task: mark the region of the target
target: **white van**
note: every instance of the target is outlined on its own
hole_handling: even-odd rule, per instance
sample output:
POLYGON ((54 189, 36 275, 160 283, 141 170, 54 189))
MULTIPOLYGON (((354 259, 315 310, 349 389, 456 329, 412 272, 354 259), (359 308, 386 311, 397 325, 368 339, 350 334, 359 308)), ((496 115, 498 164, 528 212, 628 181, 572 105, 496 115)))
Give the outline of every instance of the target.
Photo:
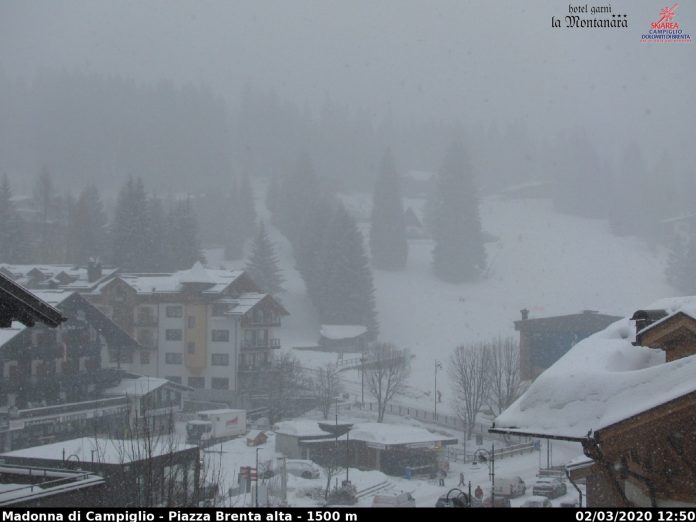
POLYGON ((526 491, 526 483, 518 476, 513 477, 496 477, 494 489, 495 496, 506 497, 516 497, 524 495, 526 491))
POLYGON ((320 477, 320 467, 310 460, 288 459, 286 462, 287 473, 296 476, 308 479, 315 479, 320 477))

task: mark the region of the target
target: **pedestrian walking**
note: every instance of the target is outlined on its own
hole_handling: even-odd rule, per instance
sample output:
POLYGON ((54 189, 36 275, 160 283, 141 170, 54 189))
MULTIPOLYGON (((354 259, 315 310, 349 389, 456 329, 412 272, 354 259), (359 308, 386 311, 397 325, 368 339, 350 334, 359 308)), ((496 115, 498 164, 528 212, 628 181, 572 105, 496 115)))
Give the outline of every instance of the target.
POLYGON ((459 482, 457 486, 458 487, 465 487, 466 485, 465 481, 464 474, 463 472, 460 472, 459 477, 459 482))

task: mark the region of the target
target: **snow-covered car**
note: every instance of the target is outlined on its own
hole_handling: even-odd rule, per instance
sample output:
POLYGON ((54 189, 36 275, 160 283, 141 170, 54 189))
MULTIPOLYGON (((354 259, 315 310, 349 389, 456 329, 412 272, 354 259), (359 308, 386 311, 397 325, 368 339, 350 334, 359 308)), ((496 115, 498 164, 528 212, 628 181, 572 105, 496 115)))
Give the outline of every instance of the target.
POLYGON ((544 496, 550 498, 556 498, 566 494, 567 488, 565 483, 555 478, 544 477, 537 480, 533 487, 532 493, 536 496, 544 496))
POLYGON ((396 495, 376 495, 373 498, 372 507, 416 507, 416 501, 410 493, 406 492, 396 495))
POLYGON ((531 508, 543 508, 552 507, 552 504, 548 498, 544 496, 532 496, 523 503, 520 507, 531 508))
POLYGON ((320 477, 321 470, 315 463, 310 460, 289 459, 286 462, 287 473, 296 476, 307 479, 315 479, 320 477))

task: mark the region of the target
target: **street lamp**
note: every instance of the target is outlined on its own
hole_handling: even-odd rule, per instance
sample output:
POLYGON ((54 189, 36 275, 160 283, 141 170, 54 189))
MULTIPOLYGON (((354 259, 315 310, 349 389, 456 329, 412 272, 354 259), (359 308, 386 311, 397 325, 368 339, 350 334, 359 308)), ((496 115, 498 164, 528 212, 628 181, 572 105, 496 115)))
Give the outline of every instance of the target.
POLYGON ((437 377, 438 369, 442 369, 441 363, 435 359, 434 374, 435 379, 434 386, 435 390, 434 405, 434 420, 437 421, 437 412, 438 396, 437 381, 437 377))
POLYGON ((258 487, 259 465, 259 453, 260 447, 256 447, 256 464, 255 485, 255 507, 258 508, 259 506, 258 502, 259 492, 258 487))
POLYGON ((360 360, 361 364, 361 408, 365 409, 364 408, 364 383, 365 365, 366 359, 365 352, 362 352, 360 360))
POLYGON ((477 449, 474 453, 474 459, 478 461, 477 457, 481 457, 481 460, 487 460, 489 467, 489 474, 491 481, 491 507, 495 507, 495 495, 494 491, 495 481, 495 454, 494 445, 493 443, 490 452, 482 448, 477 449))

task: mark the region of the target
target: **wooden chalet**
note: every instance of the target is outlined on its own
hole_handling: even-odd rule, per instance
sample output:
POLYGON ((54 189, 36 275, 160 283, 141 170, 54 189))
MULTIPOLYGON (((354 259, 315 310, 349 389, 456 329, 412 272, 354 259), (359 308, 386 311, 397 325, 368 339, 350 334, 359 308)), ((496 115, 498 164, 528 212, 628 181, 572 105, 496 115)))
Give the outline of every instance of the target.
POLYGON ((664 300, 634 314, 635 331, 627 318, 580 343, 532 384, 527 393, 496 419, 491 431, 578 442, 590 461, 572 467, 571 479, 583 478, 587 485, 587 507, 695 507, 696 500, 696 400, 696 297, 664 300))

